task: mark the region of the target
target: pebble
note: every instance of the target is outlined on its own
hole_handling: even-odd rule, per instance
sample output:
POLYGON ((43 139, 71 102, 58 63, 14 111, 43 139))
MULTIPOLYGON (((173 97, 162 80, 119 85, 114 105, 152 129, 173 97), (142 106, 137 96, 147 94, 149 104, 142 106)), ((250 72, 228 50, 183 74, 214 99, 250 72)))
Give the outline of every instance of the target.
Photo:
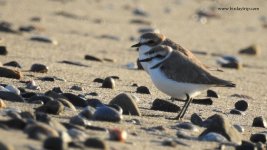
POLYGON ((55 78, 54 77, 44 76, 46 77, 42 77, 38 78, 42 81, 46 81, 53 82, 55 81, 55 78))
POLYGON ((177 127, 181 129, 183 129, 190 130, 194 132, 198 132, 199 130, 196 126, 191 123, 187 122, 182 122, 184 123, 179 123, 175 125, 177 127))
POLYGON ((240 59, 234 56, 222 56, 224 57, 220 57, 217 61, 221 66, 222 67, 229 68, 240 69, 242 68, 242 64, 240 60, 238 60, 240 59))
POLYGON ((81 116, 89 120, 93 118, 93 115, 95 111, 95 108, 94 108, 90 106, 86 106, 88 107, 84 107, 83 110, 78 114, 81 116))
POLYGON ((51 38, 47 36, 35 35, 36 36, 32 36, 30 39, 30 40, 35 41, 46 43, 50 43, 56 45, 58 45, 58 41, 56 41, 56 40, 51 38))
POLYGON ((104 82, 104 80, 100 78, 97 78, 93 80, 93 82, 102 83, 104 82))
POLYGON ((21 34, 19 32, 12 28, 12 24, 8 22, 4 21, 1 21, 0 24, 0 31, 2 32, 16 34, 21 34))
POLYGON ((57 131, 48 125, 40 122, 36 123, 35 123, 27 125, 24 131, 28 136, 29 138, 37 140, 43 140, 49 137, 59 137, 59 135, 57 131))
POLYGON ((109 77, 108 77, 106 78, 105 78, 102 84, 102 87, 105 88, 109 88, 114 89, 115 87, 115 80, 113 78, 109 77))
POLYGON ((253 55, 260 55, 261 51, 261 49, 259 45, 253 44, 255 45, 252 45, 246 48, 240 50, 239 52, 240 54, 253 55))
POLYGON ((35 101, 39 101, 40 100, 45 104, 50 101, 53 101, 54 99, 50 97, 43 95, 35 95, 31 97, 27 100, 27 102, 32 103, 35 101))
POLYGON ((11 145, 4 142, 0 141, 0 150, 15 150, 15 148, 11 145))
POLYGON ((20 95, 20 90, 16 87, 13 85, 8 85, 4 87, 6 88, 5 89, 9 90, 8 91, 18 95, 20 95))
POLYGON ((241 133, 244 133, 245 130, 244 127, 240 126, 242 125, 234 124, 233 127, 238 131, 241 133))
POLYGON ((219 96, 215 91, 211 90, 207 90, 207 97, 219 98, 219 96))
POLYGON ((129 114, 135 116, 141 116, 141 113, 136 103, 138 100, 139 102, 139 98, 133 95, 128 94, 124 93, 122 93, 118 95, 112 99, 109 103, 110 104, 115 104, 121 107, 123 111, 123 114, 129 114))
POLYGON ((21 26, 19 27, 19 31, 24 32, 30 32, 36 30, 36 27, 32 25, 27 25, 29 26, 21 26))
POLYGON ((21 72, 16 70, 9 69, 4 67, 0 67, 0 77, 12 78, 17 79, 21 79, 23 76, 21 72))
POLYGON ((52 90, 52 91, 60 94, 63 93, 62 89, 59 87, 54 87, 52 90))
POLYGON ((82 98, 71 93, 63 93, 62 95, 65 97, 67 97, 65 98, 75 106, 80 107, 86 107, 88 105, 86 100, 82 98))
POLYGON ((26 88, 33 90, 40 90, 41 89, 36 83, 34 80, 30 80, 32 81, 28 81, 26 84, 26 88))
POLYGON ((20 118, 12 118, 12 119, 4 121, 0 121, 0 124, 6 125, 8 129, 9 128, 15 129, 22 130, 26 127, 26 123, 25 120, 24 120, 20 118))
POLYGON ((242 139, 242 135, 232 126, 227 118, 221 115, 217 114, 215 114, 206 119, 203 123, 204 126, 208 128, 202 132, 199 136, 200 137, 205 135, 211 132, 219 133, 220 134, 226 138, 227 138, 227 140, 237 144, 241 144, 242 139))
POLYGON ((254 143, 247 141, 245 141, 243 140, 241 145, 236 146, 235 149, 238 150, 257 150, 256 145, 254 143))
POLYGON ((196 138, 190 135, 189 134, 189 133, 184 130, 179 130, 176 132, 176 136, 179 138, 188 139, 186 140, 191 140, 196 139, 196 138))
POLYGON ((240 100, 236 102, 235 105, 235 109, 242 111, 246 111, 248 107, 248 103, 244 100, 240 100))
POLYGON ((150 21, 142 19, 134 19, 130 20, 130 23, 133 24, 138 24, 147 25, 151 25, 152 23, 150 21))
POLYGON ((0 55, 7 55, 8 53, 8 52, 5 46, 0 46, 0 55))
POLYGON ((152 104, 151 110, 156 110, 168 112, 176 112, 180 111, 180 107, 176 105, 175 104, 165 100, 159 99, 155 99, 152 104))
POLYGON ((57 101, 50 101, 48 102, 44 105, 37 108, 36 110, 39 111, 51 114, 58 115, 62 112, 63 112, 64 108, 64 106, 61 102, 57 101))
POLYGON ((142 9, 144 8, 138 7, 134 9, 133 12, 134 15, 146 17, 149 16, 147 12, 144 11, 146 10, 142 9))
POLYGON ((260 142, 267 144, 267 131, 263 132, 257 133, 251 135, 250 140, 251 141, 255 143, 260 142))
POLYGON ((61 98, 57 98, 59 99, 55 99, 60 102, 66 107, 73 111, 76 111, 76 109, 74 105, 70 102, 68 100, 61 98))
POLYGON ((9 66, 18 68, 22 68, 22 66, 16 61, 9 61, 11 62, 4 63, 3 66, 9 66))
POLYGON ((20 96, 14 93, 6 91, 0 91, 0 98, 4 100, 15 102, 24 102, 23 98, 20 96))
POLYGON ((98 96, 98 93, 94 92, 90 92, 90 93, 87 94, 93 96, 98 96))
POLYGON ((199 137, 200 140, 205 141, 211 141, 223 143, 224 142, 228 142, 228 140, 222 135, 218 133, 214 132, 210 132, 204 135, 199 137))
POLYGON ((109 132, 109 139, 113 141, 125 142, 127 138, 127 132, 124 130, 114 129, 110 129, 109 132))
POLYGON ((230 114, 239 115, 244 115, 244 112, 240 111, 236 109, 231 109, 230 112, 230 114))
POLYGON ((2 99, 0 99, 0 109, 5 108, 6 108, 6 105, 2 99))
POLYGON ((175 141, 171 138, 167 138, 169 139, 165 139, 162 141, 162 145, 165 146, 176 147, 177 144, 176 141, 175 141))
POLYGON ((102 59, 96 57, 91 55, 85 55, 84 59, 85 57, 85 60, 95 61, 100 62, 102 62, 102 59))
POLYGON ((36 113, 35 111, 35 116, 36 120, 41 122, 48 123, 51 119, 46 113, 37 111, 36 113))
POLYGON ((195 113, 191 115, 190 121, 194 124, 200 126, 202 126, 203 121, 202 118, 197 114, 195 113))
POLYGON ((83 126, 91 125, 91 123, 84 118, 80 116, 75 116, 71 118, 70 121, 71 124, 83 126))
POLYGON ((100 107, 105 105, 98 99, 88 99, 87 101, 88 105, 94 108, 100 107))
POLYGON ((79 86, 75 85, 74 85, 69 89, 79 91, 83 91, 83 88, 79 86))
POLYGON ((267 128, 267 123, 266 119, 262 116, 258 116, 260 117, 255 117, 252 124, 253 127, 260 127, 267 128))
POLYGON ((28 111, 23 111, 25 112, 21 112, 20 115, 23 119, 29 119, 34 120, 35 118, 34 114, 32 112, 28 111))
POLYGON ((87 147, 100 149, 107 150, 108 148, 108 147, 104 141, 100 139, 96 138, 89 138, 85 140, 84 145, 87 147))
POLYGON ((105 121, 115 122, 119 122, 121 121, 123 117, 122 118, 122 114, 121 114, 116 110, 113 108, 111 108, 107 106, 100 106, 102 107, 97 107, 97 108, 93 116, 94 120, 105 121))
POLYGON ((76 66, 85 67, 89 67, 89 65, 86 65, 79 62, 72 61, 66 60, 62 60, 64 61, 59 61, 59 63, 62 63, 76 66))
POLYGON ((68 130, 68 133, 71 137, 73 141, 85 141, 86 139, 87 137, 88 139, 88 135, 84 132, 78 129, 72 128, 68 130))
POLYGON ((48 67, 46 65, 40 64, 33 64, 31 67, 30 71, 35 72, 43 73, 47 73, 48 71, 48 67))
POLYGON ((120 38, 117 36, 105 34, 102 35, 98 37, 101 38, 108 39, 116 41, 120 41, 120 38))
POLYGON ((63 141, 64 140, 58 137, 51 137, 47 138, 44 142, 43 146, 45 149, 54 150, 66 150, 68 149, 68 145, 67 143, 63 141))
POLYGON ((140 86, 139 88, 138 86, 136 92, 142 94, 151 94, 149 90, 146 86, 140 86))

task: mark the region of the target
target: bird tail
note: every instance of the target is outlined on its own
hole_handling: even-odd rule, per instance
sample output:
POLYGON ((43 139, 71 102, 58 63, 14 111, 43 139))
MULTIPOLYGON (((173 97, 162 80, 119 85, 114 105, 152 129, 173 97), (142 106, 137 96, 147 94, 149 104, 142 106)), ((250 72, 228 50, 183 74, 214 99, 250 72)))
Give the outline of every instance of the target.
POLYGON ((215 81, 215 85, 218 87, 230 87, 231 88, 236 87, 236 84, 231 81, 229 81, 221 79, 214 77, 216 78, 215 81))

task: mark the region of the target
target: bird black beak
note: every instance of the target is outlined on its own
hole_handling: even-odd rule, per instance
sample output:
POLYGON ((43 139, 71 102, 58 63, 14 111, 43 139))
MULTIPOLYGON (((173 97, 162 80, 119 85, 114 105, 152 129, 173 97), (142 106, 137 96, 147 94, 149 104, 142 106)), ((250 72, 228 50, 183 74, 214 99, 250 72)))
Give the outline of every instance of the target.
POLYGON ((139 41, 139 43, 133 45, 130 47, 140 47, 142 45, 139 41))
POLYGON ((138 61, 140 62, 147 62, 152 60, 152 58, 148 58, 144 59, 138 61))

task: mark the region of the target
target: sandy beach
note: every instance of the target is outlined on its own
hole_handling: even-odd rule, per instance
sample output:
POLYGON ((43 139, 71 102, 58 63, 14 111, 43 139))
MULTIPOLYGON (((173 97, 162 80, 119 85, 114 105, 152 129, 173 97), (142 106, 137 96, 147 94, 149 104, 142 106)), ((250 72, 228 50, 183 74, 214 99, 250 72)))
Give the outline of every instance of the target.
MULTIPOLYGON (((121 93, 133 94, 141 100, 135 102, 143 116, 123 115, 123 119, 119 123, 113 122, 88 120, 92 125, 104 128, 126 130, 127 136, 125 142, 113 141, 109 139, 109 133, 91 130, 86 130, 87 137, 96 137, 104 141, 109 149, 117 150, 124 149, 141 149, 145 150, 160 149, 213 149, 218 148, 220 144, 216 142, 183 139, 176 136, 177 129, 171 128, 180 122, 190 122, 190 118, 193 113, 197 113, 203 120, 215 114, 223 115, 230 120, 231 124, 237 124, 246 129, 241 134, 243 140, 249 141, 252 134, 267 130, 266 128, 252 127, 253 118, 260 116, 267 119, 267 79, 267 33, 267 2, 263 0, 240 0, 232 1, 220 0, 216 1, 208 0, 204 1, 196 0, 191 1, 181 0, 172 0, 168 1, 158 0, 150 1, 130 0, 126 1, 122 0, 113 1, 97 0, 90 1, 84 0, 29 0, 25 1, 15 0, 0 0, 0 22, 7 22, 13 25, 9 28, 19 32, 13 33, 0 30, 0 46, 6 46, 7 55, 0 55, 0 65, 12 61, 16 61, 23 67, 17 68, 6 66, 2 67, 21 71, 24 76, 20 79, 0 78, 0 85, 12 85, 23 88, 28 92, 41 93, 51 90, 55 87, 60 87, 64 93, 72 93, 76 95, 85 95, 87 99, 99 99, 102 103, 107 104, 116 96, 121 93), (212 105, 205 105, 191 104, 183 121, 167 119, 178 115, 175 113, 151 110, 152 102, 157 98, 170 101, 170 97, 157 89, 153 84, 148 74, 144 71, 128 67, 136 64, 138 53, 131 45, 137 43, 141 34, 140 29, 156 29, 169 38, 186 48, 193 51, 198 58, 207 65, 222 68, 223 72, 211 72, 217 76, 236 83, 237 88, 211 88, 218 94, 220 98, 210 98, 214 101, 212 105), (225 55, 237 57, 243 65, 242 69, 224 68, 217 64, 217 59, 225 55), (115 80, 115 89, 101 88, 102 83, 92 82, 97 78, 105 79, 110 76, 116 76, 120 78, 115 80), (231 114, 230 110, 235 107, 235 103, 240 100, 245 100, 248 104, 248 109, 241 115, 231 114), (252 55, 240 54, 239 51, 252 45, 259 46, 259 55, 252 55), (35 63, 47 65, 48 73, 38 73, 29 71, 31 67, 35 63), (177 144, 175 147, 165 146, 161 142, 170 138, 176 139, 188 145, 177 144), (31 40, 32 37, 38 35, 53 39, 56 44, 31 40), (147 86, 151 94, 136 93, 136 86, 131 86, 135 83, 139 86, 147 86), (27 89, 25 82, 33 80, 40 88, 39 90, 27 89), (84 59, 85 55, 92 55, 104 61, 92 61, 84 59), (33 26, 34 30, 27 32, 19 31, 19 27, 33 26), (78 62, 86 66, 80 66, 61 63, 63 61, 78 62), (48 77, 57 77, 53 82, 43 81, 39 78, 48 77), (231 8, 240 7, 240 10, 219 10, 218 8, 231 8), (82 91, 70 89, 74 85, 82 87, 82 91), (160 126, 163 130, 149 131, 150 128, 160 126), (231 95, 246 95, 252 99, 236 97, 231 95), (243 10, 242 7, 251 8, 258 8, 258 10, 243 10), (96 92, 97 96, 87 95, 92 92, 96 92), (198 11, 209 12, 203 16, 198 11), (137 120, 141 123, 136 125, 132 120, 137 120), (195 52, 205 52, 201 54, 195 52)), ((11 145, 16 149, 24 150, 33 149, 43 149, 43 141, 31 139, 21 130, 0 128, 0 141, 11 145)), ((3 100, 7 108, 0 108, 0 121, 10 119, 3 113, 8 109, 15 109, 21 111, 35 112, 35 108, 40 107, 40 104, 21 103, 8 100, 3 100)), ((66 109, 58 115, 48 115, 59 122, 69 122, 70 118, 81 112, 83 108, 77 106, 75 111, 66 109)), ((197 136, 206 128, 198 127, 199 132, 189 132, 193 136, 197 136)), ((206 98, 206 91, 196 98, 206 98)), ((179 101, 174 103, 182 108, 184 103, 179 101)), ((234 146, 227 146, 227 149, 234 149, 234 146)), ((69 149, 80 149, 82 148, 69 147, 69 149)))

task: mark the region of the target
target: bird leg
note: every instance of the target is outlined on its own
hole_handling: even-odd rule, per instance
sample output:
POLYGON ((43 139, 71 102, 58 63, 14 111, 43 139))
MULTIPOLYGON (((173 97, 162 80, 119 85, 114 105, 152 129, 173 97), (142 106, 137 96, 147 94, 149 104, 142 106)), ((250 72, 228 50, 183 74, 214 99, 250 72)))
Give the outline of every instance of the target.
POLYGON ((174 119, 179 119, 183 118, 189 106, 193 99, 194 98, 190 98, 190 97, 187 93, 186 96, 187 98, 185 103, 181 110, 178 114, 178 116, 174 119))

